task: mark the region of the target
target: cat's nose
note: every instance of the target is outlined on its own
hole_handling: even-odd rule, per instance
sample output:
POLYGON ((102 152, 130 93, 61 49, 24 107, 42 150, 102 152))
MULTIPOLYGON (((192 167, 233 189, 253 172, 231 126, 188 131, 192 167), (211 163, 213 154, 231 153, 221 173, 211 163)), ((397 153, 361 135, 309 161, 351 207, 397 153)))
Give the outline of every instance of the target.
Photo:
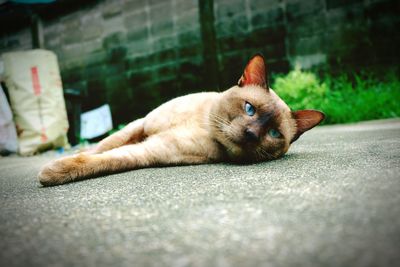
POLYGON ((258 133, 253 130, 246 128, 244 134, 244 135, 246 139, 246 141, 251 142, 257 142, 259 140, 259 136, 258 133))

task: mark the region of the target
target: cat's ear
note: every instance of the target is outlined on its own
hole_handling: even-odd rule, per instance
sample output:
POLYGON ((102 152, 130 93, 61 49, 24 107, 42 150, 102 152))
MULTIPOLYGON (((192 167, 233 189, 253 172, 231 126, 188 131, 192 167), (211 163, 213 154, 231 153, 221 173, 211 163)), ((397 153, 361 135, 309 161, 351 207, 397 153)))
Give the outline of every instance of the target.
POLYGON ((264 58, 261 54, 257 54, 251 58, 247 64, 245 68, 244 72, 238 82, 238 86, 241 87, 248 85, 257 85, 267 89, 268 91, 269 87, 268 84, 268 80, 266 76, 266 67, 264 58))
POLYGON ((303 133, 309 130, 317 125, 325 118, 325 114, 319 111, 315 110, 302 110, 298 111, 292 112, 293 118, 295 119, 297 128, 296 133, 292 139, 291 142, 292 143, 298 139, 303 133))

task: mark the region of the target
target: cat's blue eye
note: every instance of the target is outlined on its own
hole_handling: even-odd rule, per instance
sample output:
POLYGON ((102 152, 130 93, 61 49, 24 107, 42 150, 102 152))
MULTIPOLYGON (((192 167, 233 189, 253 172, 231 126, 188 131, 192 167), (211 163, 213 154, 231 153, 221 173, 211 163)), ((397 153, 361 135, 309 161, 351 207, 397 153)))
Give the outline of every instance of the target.
POLYGON ((281 137, 281 134, 278 130, 274 129, 270 129, 268 132, 269 135, 273 138, 277 138, 281 137))
POLYGON ((246 102, 245 105, 245 110, 247 114, 247 115, 252 116, 255 114, 255 109, 250 103, 246 102))

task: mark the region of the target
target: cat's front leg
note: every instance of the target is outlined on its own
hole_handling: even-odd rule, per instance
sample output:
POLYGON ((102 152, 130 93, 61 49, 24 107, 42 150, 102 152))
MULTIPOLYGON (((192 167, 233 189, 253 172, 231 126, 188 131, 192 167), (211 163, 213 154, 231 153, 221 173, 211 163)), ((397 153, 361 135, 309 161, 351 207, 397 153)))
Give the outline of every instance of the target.
POLYGON ((203 135, 197 131, 197 136, 193 136, 193 131, 176 130, 154 136, 140 143, 136 144, 123 146, 98 154, 80 154, 59 159, 49 163, 43 167, 38 176, 40 183, 46 186, 51 185, 56 185, 92 177, 96 177, 106 173, 112 173, 141 168, 149 166, 159 166, 189 164, 198 164, 218 160, 218 150, 213 142, 203 135))
MULTIPOLYGON (((134 169, 140 167, 140 163, 132 156, 127 157, 124 153, 120 154, 110 155, 105 153, 99 154, 94 154, 80 153, 80 154, 69 156, 55 160, 43 166, 38 175, 38 179, 43 186, 57 185, 84 179, 91 177, 96 177, 102 174, 117 172, 129 169, 134 169)), ((128 146, 124 146, 113 150, 119 150, 128 146)), ((137 145, 130 145, 133 146, 140 146, 139 144, 137 145)))
POLYGON ((93 161, 93 156, 83 153, 75 155, 65 157, 50 162, 43 166, 38 175, 38 178, 41 184, 46 186, 50 185, 54 185, 67 183, 75 180, 81 176, 88 175, 90 171, 90 167, 88 165, 89 161, 93 161))

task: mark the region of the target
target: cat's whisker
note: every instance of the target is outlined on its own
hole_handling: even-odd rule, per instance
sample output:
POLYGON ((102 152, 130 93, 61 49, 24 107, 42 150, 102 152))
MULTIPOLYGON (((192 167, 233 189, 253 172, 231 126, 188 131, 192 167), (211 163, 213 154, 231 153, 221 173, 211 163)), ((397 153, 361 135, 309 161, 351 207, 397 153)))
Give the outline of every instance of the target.
POLYGON ((257 149, 258 150, 255 150, 257 154, 258 160, 260 160, 264 159, 264 155, 257 149))
POLYGON ((211 114, 212 117, 217 119, 226 123, 228 123, 230 122, 226 119, 216 114, 211 114))
POLYGON ((271 159, 275 159, 278 157, 266 151, 265 148, 261 147, 259 148, 262 153, 270 159, 273 158, 271 159))
POLYGON ((230 122, 227 120, 215 114, 211 114, 210 116, 212 121, 216 120, 215 121, 215 122, 224 124, 225 125, 230 125, 230 122))
POLYGON ((225 126, 224 130, 229 134, 227 135, 232 135, 234 134, 234 130, 230 124, 230 122, 223 118, 215 114, 211 114, 211 124, 209 125, 213 126, 221 132, 222 135, 225 132, 222 130, 222 126, 225 126))

